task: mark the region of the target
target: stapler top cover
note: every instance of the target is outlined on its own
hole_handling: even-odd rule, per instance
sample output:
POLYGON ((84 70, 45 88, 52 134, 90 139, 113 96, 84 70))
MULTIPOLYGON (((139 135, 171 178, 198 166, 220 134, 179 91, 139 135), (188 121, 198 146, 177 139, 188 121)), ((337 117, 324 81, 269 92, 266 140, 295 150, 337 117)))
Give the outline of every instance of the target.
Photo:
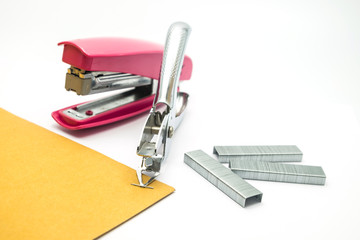
MULTIPOLYGON (((163 46, 158 44, 152 43, 147 41, 125 38, 111 37, 103 38, 96 38, 78 39, 70 41, 64 41, 57 44, 60 45, 64 45, 63 57, 62 61, 75 67, 89 71, 104 71, 129 73, 155 79, 159 79, 163 52, 163 46)), ((186 80, 190 79, 192 71, 192 62, 190 58, 185 56, 181 73, 180 80, 186 80)))

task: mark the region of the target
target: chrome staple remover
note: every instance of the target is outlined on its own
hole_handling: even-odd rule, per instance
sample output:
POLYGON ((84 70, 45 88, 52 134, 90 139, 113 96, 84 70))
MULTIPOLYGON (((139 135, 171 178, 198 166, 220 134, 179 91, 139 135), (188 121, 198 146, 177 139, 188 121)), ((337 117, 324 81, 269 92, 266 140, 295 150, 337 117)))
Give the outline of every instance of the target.
POLYGON ((183 117, 183 113, 186 107, 188 99, 188 94, 183 92, 178 92, 179 77, 181 72, 187 40, 191 31, 191 27, 187 24, 182 22, 176 22, 170 26, 166 40, 161 70, 160 80, 151 110, 144 126, 140 142, 137 148, 137 154, 142 157, 141 166, 137 170, 137 177, 140 184, 131 184, 133 185, 146 188, 153 188, 148 186, 160 173, 161 164, 167 156, 171 145, 171 139, 175 130, 180 123, 183 117), (142 173, 150 177, 146 183, 143 184, 142 173))

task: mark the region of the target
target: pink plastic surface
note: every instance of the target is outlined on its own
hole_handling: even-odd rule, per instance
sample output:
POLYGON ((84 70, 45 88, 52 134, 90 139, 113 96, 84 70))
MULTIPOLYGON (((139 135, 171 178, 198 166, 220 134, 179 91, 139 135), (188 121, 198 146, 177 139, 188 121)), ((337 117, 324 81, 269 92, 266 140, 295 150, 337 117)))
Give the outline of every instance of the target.
MULTIPOLYGON (((90 71, 105 71, 129 73, 143 76, 155 79, 159 79, 161 67, 163 50, 163 46, 161 45, 145 41, 125 38, 90 38, 86 39, 80 39, 69 41, 60 42, 58 45, 64 45, 63 57, 62 61, 78 68, 90 71)), ((180 80, 186 80, 190 79, 192 71, 192 62, 190 58, 185 55, 182 71, 180 76, 180 80)))

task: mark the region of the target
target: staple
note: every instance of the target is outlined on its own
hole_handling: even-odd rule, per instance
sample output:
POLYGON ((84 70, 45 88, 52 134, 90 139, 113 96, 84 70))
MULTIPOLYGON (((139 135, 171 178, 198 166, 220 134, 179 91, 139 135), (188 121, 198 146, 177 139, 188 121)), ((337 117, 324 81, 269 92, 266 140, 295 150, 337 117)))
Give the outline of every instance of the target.
POLYGON ((261 192, 237 175, 201 150, 196 150, 184 154, 184 162, 215 186, 236 202, 243 207, 246 207, 250 203, 261 202, 262 198, 262 192, 261 192))
POLYGON ((272 162, 301 162, 303 154, 297 146, 293 145, 271 145, 265 146, 214 146, 213 153, 218 156, 219 161, 222 163, 229 163, 230 160, 258 160, 272 162))
POLYGON ((241 177, 245 179, 259 180, 280 182, 297 183, 306 184, 323 185, 325 184, 326 176, 323 170, 320 166, 312 166, 291 164, 281 163, 273 163, 264 161, 260 161, 256 160, 255 161, 239 160, 230 160, 229 166, 232 171, 237 174, 241 177))

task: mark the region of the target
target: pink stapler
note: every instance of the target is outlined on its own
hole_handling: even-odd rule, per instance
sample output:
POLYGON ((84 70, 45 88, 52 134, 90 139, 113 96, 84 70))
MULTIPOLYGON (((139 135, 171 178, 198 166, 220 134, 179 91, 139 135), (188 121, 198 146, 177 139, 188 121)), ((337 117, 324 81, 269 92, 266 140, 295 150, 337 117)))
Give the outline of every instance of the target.
MULTIPOLYGON (((52 117, 63 127, 74 130, 94 127, 103 125, 129 118, 151 109, 153 105, 154 97, 159 85, 161 68, 162 65, 164 46, 145 41, 123 38, 91 38, 60 42, 58 45, 64 45, 63 57, 62 61, 72 66, 67 70, 65 85, 66 90, 75 92, 79 95, 87 95, 115 90, 119 90, 118 94, 98 100, 74 105, 56 111, 52 113, 52 117)), ((181 69, 180 80, 186 80, 190 79, 192 71, 192 62, 190 58, 185 56, 181 69)))

